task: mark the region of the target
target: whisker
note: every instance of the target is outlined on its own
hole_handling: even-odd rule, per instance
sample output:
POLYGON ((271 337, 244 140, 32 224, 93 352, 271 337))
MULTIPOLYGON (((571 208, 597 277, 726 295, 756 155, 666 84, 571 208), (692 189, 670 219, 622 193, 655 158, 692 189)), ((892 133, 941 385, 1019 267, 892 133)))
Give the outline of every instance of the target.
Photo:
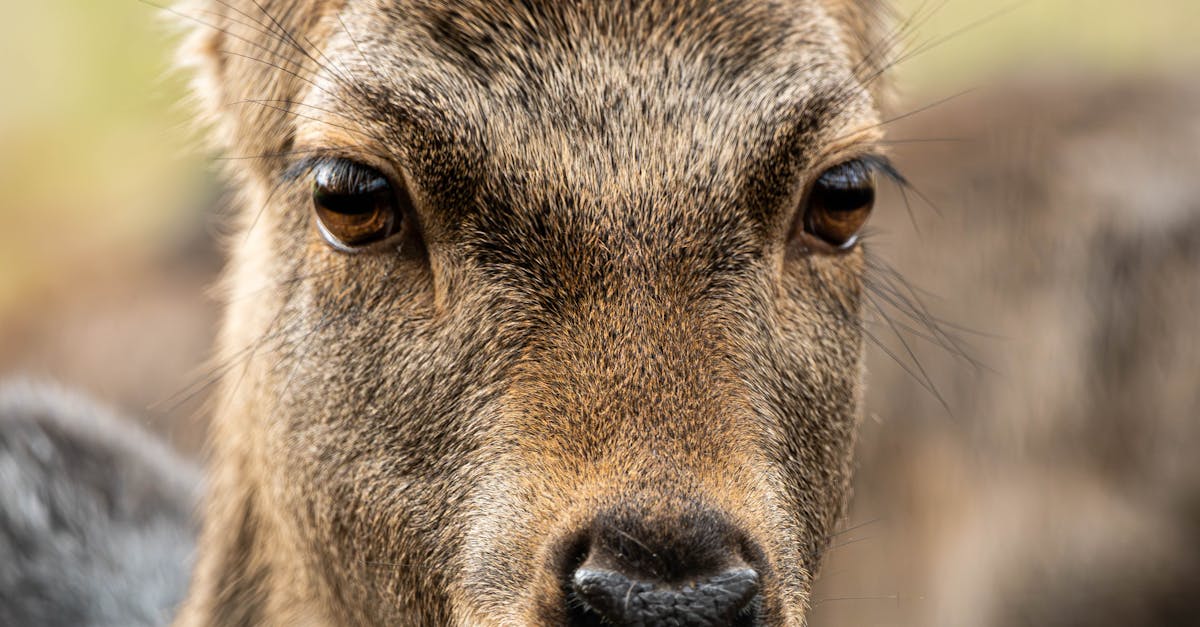
POLYGON ((886 521, 886 517, 876 517, 853 525, 845 529, 832 533, 826 537, 826 541, 832 540, 834 538, 860 529, 886 521))
POLYGON ((974 139, 949 137, 947 138, 912 138, 884 139, 878 140, 874 143, 885 145, 929 144, 941 143, 960 144, 968 144, 975 143, 979 140, 974 139))
POLYGON ((889 595, 854 595, 830 597, 824 597, 820 599, 814 599, 811 607, 815 608, 826 602, 849 601, 899 601, 901 597, 897 594, 889 595))
MULTIPOLYGON (((278 105, 284 105, 305 107, 335 117, 354 122, 354 118, 348 115, 310 104, 298 101, 286 99, 243 99, 226 103, 225 106, 231 106, 241 104, 259 104, 270 105, 278 110, 294 115, 299 115, 298 113, 278 105)), ((344 126, 334 125, 336 127, 366 135, 374 140, 382 142, 383 138, 377 135, 367 133, 362 130, 354 130, 344 126)), ((318 118, 307 117, 320 122, 327 122, 318 118)))
POLYGON ((349 107, 353 106, 349 102, 320 85, 314 81, 300 74, 296 71, 292 70, 270 61, 249 55, 225 49, 222 49, 218 51, 227 55, 242 58, 254 62, 260 63, 293 77, 319 91, 330 96, 340 103, 349 107))
MULTIPOLYGON (((271 56, 275 61, 223 49, 221 53, 261 63, 295 78, 349 108, 355 108, 354 103, 322 86, 310 78, 300 74, 304 63, 236 33, 229 29, 149 0, 138 0, 147 5, 221 33, 246 44, 271 56)), ((251 21, 257 27, 226 15, 218 14, 210 10, 204 12, 227 20, 234 24, 260 34, 294 49, 322 70, 328 72, 334 80, 365 101, 366 95, 361 86, 329 63, 324 63, 315 57, 280 25, 281 33, 276 32, 260 21, 222 0, 215 1, 251 21)), ((264 10, 265 14, 278 24, 270 14, 264 10)))
POLYGON ((897 60, 897 64, 903 63, 919 56, 965 34, 975 30, 1018 9, 1029 2, 1029 0, 1021 0, 999 9, 985 16, 963 26, 942 37, 936 39, 912 51, 903 57, 897 60))
POLYGON ((264 153, 256 155, 219 156, 212 158, 216 161, 232 161, 255 160, 276 159, 285 158, 303 155, 322 154, 328 154, 330 150, 322 148, 316 148, 317 149, 298 150, 269 153, 264 153))
MULTIPOLYGON (((263 100, 248 99, 237 101, 227 104, 256 104, 297 117, 328 125, 332 127, 341 129, 380 142, 385 141, 381 137, 365 131, 360 128, 354 128, 344 125, 338 124, 312 116, 303 114, 284 107, 272 104, 270 100, 263 100)), ((246 56, 229 51, 221 51, 236 56, 246 56)), ((297 102, 292 104, 303 104, 297 102)))
MULTIPOLYGON (((303 64, 279 52, 266 47, 259 43, 242 36, 228 29, 181 12, 171 7, 158 4, 150 0, 138 0, 139 2, 208 28, 237 40, 279 59, 279 63, 274 64, 263 59, 243 54, 225 50, 220 52, 241 57, 268 65, 276 69, 286 72, 334 98, 338 97, 292 70, 283 66, 292 65, 298 69, 302 68, 303 64)), ((273 33, 263 32, 263 34, 274 38, 282 43, 286 43, 273 33)), ((231 19, 233 23, 254 30, 254 28, 231 19)), ((205 12, 216 15, 211 10, 205 12)))
POLYGON ((915 382, 932 395, 938 396, 937 391, 911 368, 910 366, 876 336, 864 327, 860 327, 860 331, 878 348, 886 354, 889 358, 906 372, 915 382))
MULTIPOLYGON (((252 0, 254 4, 259 10, 275 27, 286 41, 290 42, 293 47, 318 67, 323 69, 330 73, 334 78, 340 82, 343 80, 333 67, 324 65, 305 48, 286 27, 257 0, 252 0)), ((343 82, 343 86, 353 87, 353 83, 343 82)))
POLYGON ((357 40, 350 31, 340 14, 337 14, 338 21, 347 37, 351 42, 364 64, 372 74, 375 79, 381 84, 388 83, 378 73, 374 65, 369 60, 364 53, 357 40))
MULTIPOLYGON (((975 92, 977 88, 969 88, 926 104, 902 114, 897 115, 866 127, 856 129, 855 133, 884 127, 889 125, 920 114, 944 105, 957 99, 975 92)), ((834 141, 840 141, 846 139, 848 136, 843 136, 834 141)))
MULTIPOLYGON (((187 385, 180 391, 150 405, 153 409, 167 403, 172 403, 165 407, 165 411, 174 411, 185 403, 217 383, 229 372, 243 362, 247 356, 261 344, 275 338, 288 329, 283 329, 276 333, 271 332, 283 312, 282 307, 269 324, 265 332, 245 347, 224 358, 219 362, 206 367, 206 371, 196 376, 197 380, 187 385)), ((293 321, 297 325, 303 321, 293 321)))

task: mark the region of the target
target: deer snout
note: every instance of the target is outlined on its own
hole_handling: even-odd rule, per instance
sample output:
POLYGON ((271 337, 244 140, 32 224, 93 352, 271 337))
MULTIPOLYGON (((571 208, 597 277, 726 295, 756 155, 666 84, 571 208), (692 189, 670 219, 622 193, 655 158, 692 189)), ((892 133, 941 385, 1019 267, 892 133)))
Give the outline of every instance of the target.
POLYGON ((674 518, 639 518, 627 513, 599 517, 583 541, 576 558, 570 561, 574 568, 565 573, 569 621, 572 626, 609 625, 634 626, 670 625, 684 627, 754 625, 757 621, 759 573, 747 560, 745 545, 738 533, 718 516, 709 512, 674 518))
MULTIPOLYGON (((748 623, 754 620, 752 611, 742 614, 757 593, 758 575, 754 569, 746 567, 729 569, 716 575, 677 588, 644 581, 633 580, 622 573, 590 568, 579 568, 573 576, 573 590, 586 605, 584 616, 590 613, 615 625, 645 626, 654 625, 722 626, 739 624, 739 619, 748 623)), ((576 620, 574 625, 589 625, 595 622, 576 620)))

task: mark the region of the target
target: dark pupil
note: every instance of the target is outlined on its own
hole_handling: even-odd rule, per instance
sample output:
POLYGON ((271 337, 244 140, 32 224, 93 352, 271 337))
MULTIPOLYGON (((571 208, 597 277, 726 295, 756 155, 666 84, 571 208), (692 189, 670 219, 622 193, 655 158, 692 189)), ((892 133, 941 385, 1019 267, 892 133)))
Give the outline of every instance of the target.
POLYGON ((348 216, 353 216, 373 213, 379 209, 381 204, 386 202, 387 189, 361 193, 341 193, 318 189, 315 193, 316 200, 324 210, 348 216))
POLYGON ((359 246, 389 235, 395 218, 393 210, 395 199, 387 179, 372 169, 350 164, 335 163, 327 165, 317 171, 314 183, 313 198, 319 218, 327 233, 340 243, 349 246, 359 246))
POLYGON ((372 213, 378 210, 381 204, 385 204, 389 192, 387 180, 375 174, 358 171, 329 173, 325 172, 318 175, 314 192, 315 199, 325 210, 349 216, 372 213))
POLYGON ((860 164, 852 163, 831 170, 823 174, 818 181, 816 192, 819 196, 815 199, 824 210, 832 212, 852 212, 873 204, 875 196, 874 187, 871 183, 870 173, 860 164))

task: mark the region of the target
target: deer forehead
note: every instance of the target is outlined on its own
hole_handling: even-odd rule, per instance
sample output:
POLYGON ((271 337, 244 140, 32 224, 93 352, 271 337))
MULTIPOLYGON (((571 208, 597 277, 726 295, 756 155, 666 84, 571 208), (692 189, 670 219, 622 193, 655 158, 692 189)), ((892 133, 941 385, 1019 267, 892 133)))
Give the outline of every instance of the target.
POLYGON ((398 157, 414 167, 474 159, 473 167, 541 181, 564 181, 603 194, 615 178, 640 188, 717 172, 743 177, 773 150, 792 162, 812 161, 876 122, 869 86, 859 79, 843 24, 824 3, 799 1, 784 3, 698 0, 689 2, 575 3, 439 2, 397 3, 380 12, 351 1, 324 22, 325 43, 309 64, 313 79, 301 85, 302 114, 293 120, 301 146, 316 149, 343 144, 398 157))

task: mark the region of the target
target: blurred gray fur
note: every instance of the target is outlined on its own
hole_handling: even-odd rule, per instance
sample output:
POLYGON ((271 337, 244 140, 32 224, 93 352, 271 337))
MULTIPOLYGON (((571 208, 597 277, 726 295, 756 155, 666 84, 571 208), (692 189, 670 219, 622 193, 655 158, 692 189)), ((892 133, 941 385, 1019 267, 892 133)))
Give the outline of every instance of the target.
POLYGON ((160 442, 91 401, 51 386, 17 382, 0 385, 0 626, 131 627, 168 624, 186 588, 194 545, 193 510, 199 486, 199 473, 160 442))

